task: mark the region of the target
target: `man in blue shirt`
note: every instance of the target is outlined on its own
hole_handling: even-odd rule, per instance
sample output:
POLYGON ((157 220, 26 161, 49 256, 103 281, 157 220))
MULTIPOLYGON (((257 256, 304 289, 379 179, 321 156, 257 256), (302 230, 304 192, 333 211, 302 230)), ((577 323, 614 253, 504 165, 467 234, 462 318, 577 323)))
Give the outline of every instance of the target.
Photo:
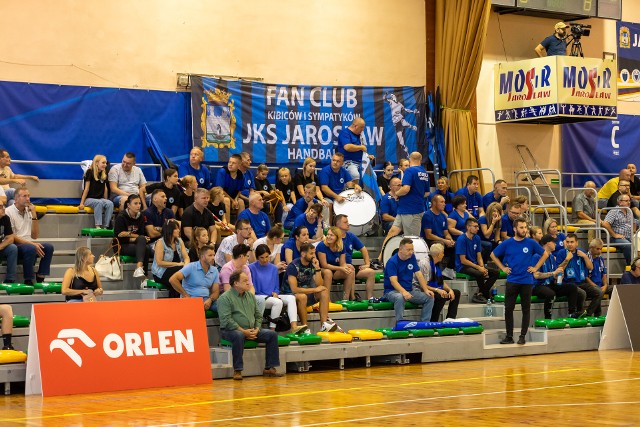
POLYGON ((297 199, 297 200, 293 205, 288 213, 283 225, 284 228, 291 229, 293 228, 293 224, 296 218, 300 215, 306 212, 309 204, 318 203, 318 200, 314 197, 316 193, 316 185, 313 183, 309 183, 304 186, 304 190, 303 197, 297 199))
POLYGON ((382 196, 380 203, 380 211, 382 223, 382 227, 385 233, 389 231, 397 215, 397 210, 398 202, 396 194, 397 190, 401 188, 401 180, 394 176, 389 183, 389 192, 382 196))
POLYGON ((636 257, 631 263, 630 267, 630 271, 626 271, 622 274, 620 285, 628 284, 640 284, 640 257, 636 257))
POLYGON ((491 203, 496 202, 501 205, 503 210, 506 210, 508 204, 510 200, 507 193, 508 191, 508 187, 506 181, 502 179, 500 179, 495 182, 494 186, 494 190, 484 195, 482 199, 483 206, 485 213, 488 207, 491 203))
POLYGON ((167 197, 163 190, 157 189, 151 193, 151 203, 147 209, 143 213, 145 220, 145 227, 147 234, 150 238, 150 242, 154 242, 160 238, 162 234, 162 227, 169 219, 173 219, 175 216, 172 210, 166 207, 167 197))
POLYGON ((544 263, 549 255, 536 241, 528 237, 528 225, 525 219, 519 217, 514 220, 514 237, 506 240, 496 247, 490 257, 498 267, 507 274, 505 298, 505 313, 506 335, 500 344, 514 344, 513 335, 514 321, 513 314, 518 294, 521 298, 522 321, 520 337, 517 343, 523 346, 526 342, 526 335, 529 327, 531 298, 534 281, 534 274, 544 263), (542 255, 534 266, 533 258, 535 254, 542 255))
POLYGON ((269 217, 262 209, 264 204, 262 197, 259 193, 253 192, 249 197, 249 207, 238 214, 238 219, 244 219, 249 220, 253 229, 254 239, 264 237, 271 228, 269 217))
POLYGON ((321 225, 321 215, 323 208, 322 204, 315 203, 307 208, 306 212, 297 216, 293 225, 293 229, 302 226, 306 227, 309 233, 309 242, 314 244, 320 242, 323 238, 323 229, 321 225))
POLYGON ((554 27, 554 34, 547 37, 534 49, 538 57, 543 57, 543 53, 546 52, 546 56, 566 56, 567 44, 566 40, 569 30, 566 29, 571 27, 563 22, 558 22, 554 27))
POLYGON ((414 254, 413 240, 404 237, 399 244, 398 252, 390 258, 385 265, 384 278, 384 295, 394 306, 396 322, 404 320, 404 312, 405 302, 408 301, 418 305, 422 305, 420 320, 424 322, 430 321, 434 302, 434 293, 429 289, 426 281, 419 268, 417 260, 414 254), (421 289, 414 288, 412 283, 415 274, 421 289))
POLYGON ((452 270, 455 266, 455 242, 452 238, 448 230, 447 223, 447 217, 444 212, 445 206, 444 198, 440 195, 436 195, 432 199, 431 207, 424 215, 421 222, 422 229, 420 235, 426 240, 429 247, 434 243, 441 243, 445 249, 445 258, 442 264, 446 267, 442 274, 451 279, 455 279, 455 272, 452 270))
POLYGON ((229 159, 227 166, 219 169, 216 175, 215 184, 217 186, 222 187, 225 193, 225 205, 227 205, 234 210, 241 211, 245 209, 245 205, 244 201, 241 197, 241 191, 244 187, 244 179, 243 174, 239 171, 239 167, 242 160, 241 156, 237 154, 233 154, 229 159))
POLYGON ((477 176, 473 175, 469 175, 467 178, 465 187, 458 190, 455 194, 457 196, 459 195, 464 196, 467 200, 467 210, 473 217, 477 218, 485 214, 483 205, 482 196, 479 191, 479 180, 477 176))
POLYGON ((190 152, 189 161, 183 164, 179 165, 178 170, 179 177, 182 178, 188 175, 191 175, 195 177, 198 185, 198 187, 209 189, 212 187, 211 174, 209 170, 206 166, 201 164, 204 158, 204 154, 201 147, 193 147, 190 152))
POLYGON ((521 205, 515 202, 510 202, 507 208, 507 212, 502 215, 501 222, 500 237, 502 241, 514 236, 514 229, 513 225, 516 218, 520 217, 521 212, 522 208, 521 205))
POLYGON ((200 259, 186 265, 180 270, 171 276, 169 280, 174 289, 184 298, 202 298, 204 302, 204 309, 216 309, 214 302, 218 299, 220 286, 219 275, 214 263, 215 252, 213 246, 205 245, 200 250, 200 259))
MULTIPOLYGON (((611 295, 611 288, 609 287, 607 270, 605 261, 601 255, 603 247, 603 240, 595 238, 590 241, 588 255, 593 265, 593 267, 588 276, 587 282, 600 288, 604 297, 605 294, 611 295)), ((601 306, 594 312, 594 316, 601 316, 601 306)))
POLYGON ((471 276, 476 280, 479 290, 472 298, 472 303, 478 303, 485 304, 491 296, 491 289, 495 283, 499 276, 499 271, 494 268, 485 267, 481 252, 481 238, 477 235, 479 228, 478 221, 474 218, 468 218, 465 223, 466 232, 457 239, 455 246, 455 271, 471 276))
POLYGON ((243 174, 243 185, 240 194, 240 198, 245 201, 247 205, 250 193, 255 190, 255 179, 253 173, 250 169, 251 163, 251 155, 247 152, 244 151, 240 153, 241 160, 238 168, 239 172, 243 174))
MULTIPOLYGON (((352 258, 354 250, 361 252, 363 260, 363 265, 358 266, 354 266, 356 273, 356 279, 365 280, 366 292, 367 301, 373 299, 373 292, 375 284, 375 270, 371 267, 371 263, 368 250, 361 240, 353 233, 349 231, 350 227, 348 216, 341 214, 335 216, 335 225, 343 232, 343 247, 345 251, 347 265, 352 265, 352 258)), ((360 301, 360 296, 356 294, 355 299, 360 301)), ((380 267, 374 266, 376 269, 380 267)))
MULTIPOLYGON (((361 134, 365 126, 365 121, 360 117, 356 117, 348 127, 342 129, 338 136, 338 142, 336 152, 344 154, 344 167, 351 177, 354 182, 358 183, 360 178, 363 153, 367 153, 367 149, 361 140, 361 134)), ((370 160, 374 159, 374 155, 369 155, 370 160)))
POLYGON ((344 162, 344 154, 336 152, 331 159, 331 163, 320 170, 318 177, 322 192, 327 200, 332 203, 342 203, 346 200, 338 194, 347 188, 353 188, 357 193, 363 190, 346 170, 342 167, 344 162))

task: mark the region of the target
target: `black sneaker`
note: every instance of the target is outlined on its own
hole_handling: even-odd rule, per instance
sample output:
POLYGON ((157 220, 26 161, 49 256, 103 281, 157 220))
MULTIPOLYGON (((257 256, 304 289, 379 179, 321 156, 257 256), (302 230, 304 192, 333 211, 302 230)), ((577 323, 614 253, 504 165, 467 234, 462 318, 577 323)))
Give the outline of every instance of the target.
POLYGON ((526 344, 525 336, 521 335, 520 335, 518 340, 517 343, 518 345, 522 345, 526 344))
POLYGON ((14 347, 11 345, 7 345, 9 346, 5 346, 1 349, 4 350, 14 350, 14 347))
POLYGON ((383 267, 380 261, 376 259, 375 259, 370 262, 370 267, 375 270, 379 270, 383 269, 383 267))
POLYGON ((361 296, 357 293, 355 293, 354 296, 354 301, 359 302, 363 301, 362 300, 361 296))
POLYGON ((507 336, 502 340, 501 339, 500 344, 514 344, 514 341, 512 337, 508 336, 507 336))
POLYGON ((487 300, 482 294, 478 293, 472 297, 472 303, 486 304, 487 302, 487 300))

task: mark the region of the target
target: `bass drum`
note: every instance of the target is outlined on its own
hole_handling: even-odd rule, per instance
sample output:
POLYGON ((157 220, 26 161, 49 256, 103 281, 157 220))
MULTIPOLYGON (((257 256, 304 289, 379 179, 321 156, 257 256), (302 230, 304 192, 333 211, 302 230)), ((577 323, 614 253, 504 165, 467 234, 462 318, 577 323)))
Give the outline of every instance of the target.
POLYGON ((400 235, 390 238, 382 248, 383 258, 383 265, 385 265, 392 256, 397 253, 400 243, 405 237, 410 239, 413 241, 414 249, 414 254, 418 261, 429 257, 429 249, 427 243, 422 238, 415 236, 405 236, 400 235))
POLYGON ((338 194, 346 199, 343 203, 334 203, 333 207, 335 214, 343 214, 348 217, 350 225, 350 231, 356 235, 361 236, 372 230, 377 211, 375 200, 367 193, 363 191, 355 194, 355 190, 349 189, 338 194))

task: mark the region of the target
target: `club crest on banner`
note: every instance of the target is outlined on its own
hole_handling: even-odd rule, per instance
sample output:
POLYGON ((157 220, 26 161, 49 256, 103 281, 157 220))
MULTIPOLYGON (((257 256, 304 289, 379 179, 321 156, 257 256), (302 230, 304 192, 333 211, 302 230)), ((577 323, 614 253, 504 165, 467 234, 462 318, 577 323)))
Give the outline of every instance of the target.
POLYGON ((202 108, 201 125, 203 133, 202 140, 202 148, 210 146, 216 148, 235 148, 235 140, 234 133, 236 125, 236 119, 233 113, 235 108, 234 103, 229 92, 215 88, 212 90, 205 90, 202 99, 202 108))

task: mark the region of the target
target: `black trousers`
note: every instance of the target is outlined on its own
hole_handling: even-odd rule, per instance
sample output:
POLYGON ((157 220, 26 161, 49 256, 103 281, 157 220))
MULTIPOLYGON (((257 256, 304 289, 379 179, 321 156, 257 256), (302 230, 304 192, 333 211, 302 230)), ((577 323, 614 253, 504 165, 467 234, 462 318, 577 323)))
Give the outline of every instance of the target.
MULTIPOLYGON (((578 285, 579 288, 583 290, 586 294, 586 298, 592 300, 586 310, 588 316, 592 316, 597 313, 601 315, 601 301, 603 297, 603 293, 601 288, 583 282, 578 285)), ((581 305, 580 310, 584 309, 581 305)))
POLYGON ((143 268, 146 275, 149 261, 153 251, 150 249, 144 236, 138 236, 134 243, 126 243, 121 246, 120 254, 128 256, 136 256, 136 262, 143 262, 143 268))
POLYGON ((544 313, 545 319, 551 319, 551 315, 552 303, 556 296, 566 296, 568 300, 568 307, 569 313, 573 313, 577 311, 578 288, 574 284, 554 285, 540 285, 533 288, 532 295, 545 299, 544 304, 544 313))
POLYGON ((456 289, 453 289, 455 298, 452 302, 450 299, 441 297, 439 294, 434 292, 434 305, 432 309, 432 313, 430 321, 435 322, 439 321, 439 317, 442 310, 447 301, 449 301, 449 304, 447 313, 446 318, 457 318, 457 313, 458 307, 460 300, 460 291, 456 289))
POLYGON ((521 284, 510 282, 506 282, 505 301, 505 319, 507 336, 513 337, 514 321, 513 315, 518 294, 521 298, 522 319, 520 335, 525 336, 527 335, 530 319, 530 314, 531 298, 533 285, 527 284, 521 284))
POLYGON ((499 270, 491 267, 487 267, 489 273, 486 278, 479 270, 469 266, 463 265, 460 272, 474 277, 478 285, 480 293, 486 298, 489 299, 491 296, 490 292, 497 279, 499 278, 499 270))
POLYGON ((176 291, 170 283, 169 280, 172 275, 181 270, 182 267, 178 266, 174 266, 172 267, 168 267, 165 271, 162 277, 159 277, 153 274, 154 281, 163 284, 169 291, 169 298, 179 298, 180 294, 176 291))

